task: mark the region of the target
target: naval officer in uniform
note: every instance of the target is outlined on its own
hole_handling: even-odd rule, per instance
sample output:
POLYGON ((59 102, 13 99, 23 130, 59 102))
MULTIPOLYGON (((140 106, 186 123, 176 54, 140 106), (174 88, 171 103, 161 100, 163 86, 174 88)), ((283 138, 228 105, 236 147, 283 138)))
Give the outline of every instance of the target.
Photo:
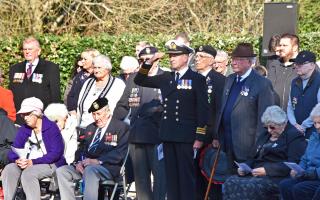
POLYGON ((204 77, 188 68, 188 56, 193 50, 180 42, 175 40, 171 40, 166 43, 167 51, 173 72, 164 72, 163 74, 150 77, 148 73, 153 63, 165 55, 161 53, 157 53, 149 60, 144 62, 134 80, 136 84, 146 87, 160 88, 163 100, 163 112, 160 125, 160 138, 163 143, 163 148, 167 185, 167 194, 168 200, 194 200, 196 195, 195 174, 194 158, 196 158, 197 150, 201 148, 205 137, 209 106, 207 98, 207 87, 204 77))

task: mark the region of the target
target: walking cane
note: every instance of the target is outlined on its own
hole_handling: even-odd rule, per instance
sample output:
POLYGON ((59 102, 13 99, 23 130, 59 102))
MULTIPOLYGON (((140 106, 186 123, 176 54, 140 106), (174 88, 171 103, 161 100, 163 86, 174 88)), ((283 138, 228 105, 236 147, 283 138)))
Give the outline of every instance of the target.
POLYGON ((213 166, 211 170, 210 177, 206 192, 204 200, 208 200, 208 198, 211 186, 212 180, 215 174, 216 167, 219 159, 220 151, 221 148, 219 147, 221 147, 220 144, 219 144, 217 152, 215 158, 213 166))

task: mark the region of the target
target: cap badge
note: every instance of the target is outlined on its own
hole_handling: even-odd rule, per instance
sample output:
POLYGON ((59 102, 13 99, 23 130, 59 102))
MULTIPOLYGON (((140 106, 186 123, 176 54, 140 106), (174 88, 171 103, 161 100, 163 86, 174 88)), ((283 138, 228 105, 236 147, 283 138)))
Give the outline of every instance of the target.
POLYGON ((174 50, 176 50, 177 47, 175 43, 173 41, 170 45, 170 48, 174 50))
POLYGON ((95 110, 99 109, 99 104, 96 102, 94 102, 93 105, 94 109, 97 109, 95 110))
POLYGON ((151 52, 150 48, 146 48, 146 53, 148 54, 152 53, 151 52))

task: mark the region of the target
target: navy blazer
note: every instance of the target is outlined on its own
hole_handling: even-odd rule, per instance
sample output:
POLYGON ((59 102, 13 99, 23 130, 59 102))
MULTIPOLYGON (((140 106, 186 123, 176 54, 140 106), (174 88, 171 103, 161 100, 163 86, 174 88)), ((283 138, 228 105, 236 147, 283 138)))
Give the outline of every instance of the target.
POLYGON ((195 139, 203 141, 206 139, 205 130, 208 120, 208 113, 209 107, 207 95, 207 88, 205 78, 201 75, 188 68, 187 72, 179 79, 192 84, 186 89, 178 86, 174 79, 174 72, 164 72, 163 74, 150 77, 146 73, 150 69, 151 65, 144 64, 142 68, 139 71, 134 80, 136 84, 146 87, 159 88, 162 96, 164 109, 163 112, 160 127, 160 139, 166 142, 193 143, 195 139))

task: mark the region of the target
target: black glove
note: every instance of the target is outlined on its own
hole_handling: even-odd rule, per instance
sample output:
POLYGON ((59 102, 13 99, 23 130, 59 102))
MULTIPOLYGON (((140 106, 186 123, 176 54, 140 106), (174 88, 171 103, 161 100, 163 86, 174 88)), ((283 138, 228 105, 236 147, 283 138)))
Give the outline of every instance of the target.
POLYGON ((317 173, 315 169, 311 169, 304 171, 305 172, 299 174, 295 176, 295 178, 303 180, 314 180, 318 178, 318 177, 317 173))

